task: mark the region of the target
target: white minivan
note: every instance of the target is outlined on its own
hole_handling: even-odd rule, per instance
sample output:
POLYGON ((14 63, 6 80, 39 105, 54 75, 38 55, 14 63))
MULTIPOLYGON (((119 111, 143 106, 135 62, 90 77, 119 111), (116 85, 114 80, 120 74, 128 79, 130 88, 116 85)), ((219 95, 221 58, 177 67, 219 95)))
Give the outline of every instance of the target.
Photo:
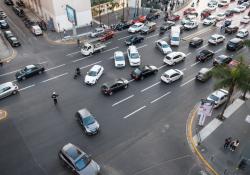
POLYGON ((141 62, 140 56, 138 51, 136 47, 137 46, 131 45, 133 46, 129 46, 128 50, 127 48, 127 53, 129 61, 130 66, 140 66, 141 62))
POLYGON ((35 25, 31 27, 31 29, 32 33, 36 36, 44 34, 43 33, 41 29, 38 25, 35 25))
POLYGON ((173 46, 179 46, 180 42, 180 26, 172 26, 171 28, 170 41, 170 45, 173 46))

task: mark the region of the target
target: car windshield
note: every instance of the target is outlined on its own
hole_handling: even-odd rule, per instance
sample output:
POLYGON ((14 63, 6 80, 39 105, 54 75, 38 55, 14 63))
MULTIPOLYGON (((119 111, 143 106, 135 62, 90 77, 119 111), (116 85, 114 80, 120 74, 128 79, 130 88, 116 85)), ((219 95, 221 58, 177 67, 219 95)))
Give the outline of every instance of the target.
POLYGON ((220 100, 219 99, 218 97, 212 94, 207 98, 213 99, 211 100, 216 101, 220 100))
POLYGON ((212 36, 211 37, 210 39, 212 40, 216 40, 216 37, 212 36))
POLYGON ((77 170, 80 171, 86 167, 90 162, 92 160, 86 155, 84 155, 76 161, 75 164, 77 170))
POLYGON ((236 44, 236 43, 230 41, 228 44, 228 45, 233 46, 237 45, 236 44))
POLYGON ((172 37, 172 41, 179 41, 179 37, 172 37))
POLYGON ((213 20, 213 17, 207 17, 207 20, 213 20))
POLYGON ((83 123, 87 126, 92 124, 96 121, 95 120, 93 116, 90 116, 83 118, 83 123))
POLYGON ((219 14, 216 16, 221 17, 225 16, 223 15, 225 14, 219 14))
POLYGON ((139 74, 141 73, 141 70, 138 68, 137 67, 134 71, 134 73, 139 74))
POLYGON ((95 71, 89 71, 88 74, 90 76, 97 76, 97 72, 95 71))
POLYGON ((138 28, 138 26, 136 25, 132 25, 131 28, 138 28))
POLYGON ((166 73, 164 73, 164 77, 169 78, 170 76, 166 73))
POLYGON ((117 61, 123 61, 124 59, 124 57, 122 56, 116 56, 115 59, 117 61))
POLYGON ((167 44, 162 44, 162 48, 169 48, 169 45, 167 44))
POLYGON ((137 53, 131 53, 130 56, 133 60, 133 57, 135 59, 139 58, 139 54, 137 53))

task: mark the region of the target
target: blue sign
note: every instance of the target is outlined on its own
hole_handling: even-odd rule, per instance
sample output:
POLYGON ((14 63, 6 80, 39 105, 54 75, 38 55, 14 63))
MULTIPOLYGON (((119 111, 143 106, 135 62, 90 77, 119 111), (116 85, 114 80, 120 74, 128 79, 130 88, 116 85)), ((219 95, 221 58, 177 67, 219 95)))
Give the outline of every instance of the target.
POLYGON ((75 25, 76 26, 77 26, 77 22, 76 13, 75 9, 68 5, 66 5, 66 9, 68 21, 75 25))

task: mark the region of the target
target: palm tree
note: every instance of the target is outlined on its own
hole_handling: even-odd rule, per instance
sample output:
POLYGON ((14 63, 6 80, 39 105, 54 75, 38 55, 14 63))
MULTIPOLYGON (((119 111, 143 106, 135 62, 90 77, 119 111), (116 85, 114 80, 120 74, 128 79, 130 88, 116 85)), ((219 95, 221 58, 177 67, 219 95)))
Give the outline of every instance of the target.
POLYGON ((244 45, 249 48, 250 46, 250 39, 246 39, 245 41, 244 39, 244 45))
POLYGON ((243 57, 238 61, 240 62, 237 66, 233 67, 226 66, 224 65, 216 66, 212 71, 213 77, 217 80, 215 84, 215 89, 224 88, 228 88, 228 98, 223 109, 221 113, 218 117, 219 119, 223 120, 225 119, 223 115, 224 115, 225 110, 227 107, 231 99, 233 93, 236 88, 240 89, 244 86, 246 81, 249 80, 249 70, 243 61, 243 57))

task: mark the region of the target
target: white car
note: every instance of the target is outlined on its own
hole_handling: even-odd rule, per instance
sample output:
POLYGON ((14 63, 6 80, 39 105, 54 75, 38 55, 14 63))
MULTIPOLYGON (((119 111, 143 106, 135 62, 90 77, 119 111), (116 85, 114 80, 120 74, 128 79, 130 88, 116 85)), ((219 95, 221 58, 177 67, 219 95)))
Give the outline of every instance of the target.
POLYGON ((169 70, 168 70, 162 74, 161 79, 162 81, 166 83, 170 83, 182 78, 184 74, 181 70, 175 69, 171 69, 169 70))
POLYGON ((139 22, 137 23, 136 23, 129 27, 128 32, 131 33, 136 33, 140 31, 144 26, 144 24, 139 22))
POLYGON ((207 4, 207 6, 211 5, 215 5, 218 6, 218 1, 216 0, 210 0, 207 4))
POLYGON ((124 55, 122 51, 118 51, 114 52, 114 59, 115 67, 119 68, 124 67, 125 67, 125 59, 124 55))
POLYGON ((95 28, 90 34, 90 37, 95 38, 93 37, 98 37, 105 32, 105 29, 101 27, 97 27, 99 28, 95 28))
POLYGON ((141 62, 140 55, 136 47, 137 46, 131 45, 133 46, 129 46, 127 50, 127 54, 129 61, 130 66, 140 66, 141 62))
POLYGON ((220 21, 225 19, 226 17, 225 13, 218 13, 216 16, 217 21, 220 21))
POLYGON ((168 54, 164 57, 163 62, 167 64, 168 65, 175 65, 177 63, 185 60, 186 56, 184 53, 180 52, 172 52, 168 54))
POLYGON ((156 48, 158 48, 163 54, 167 54, 172 52, 172 49, 171 48, 166 41, 162 40, 158 40, 157 42, 156 40, 156 48))
POLYGON ((234 12, 239 13, 244 12, 246 10, 246 6, 241 5, 237 5, 236 7, 232 9, 234 12))
POLYGON ((220 89, 215 91, 207 97, 207 100, 213 101, 214 103, 214 108, 216 108, 223 104, 224 103, 225 103, 228 97, 228 91, 227 91, 223 89, 220 89))
POLYGON ((216 10, 217 6, 218 5, 209 4, 211 5, 208 5, 207 9, 211 11, 212 11, 216 10))
POLYGON ((93 85, 97 83, 98 79, 100 78, 103 73, 104 69, 101 65, 95 65, 87 72, 87 76, 86 74, 84 82, 89 85, 93 85))
POLYGON ((7 83, 0 84, 0 99, 4 98, 8 96, 17 94, 19 89, 17 85, 11 82, 5 82, 7 83))
POLYGON ((249 34, 249 33, 247 29, 241 29, 237 32, 236 37, 240 38, 244 38, 248 36, 249 34))
POLYGON ((186 19, 191 20, 193 20, 197 19, 197 15, 193 14, 188 14, 186 17, 186 19))
POLYGON ((203 20, 203 25, 211 25, 215 23, 216 21, 216 17, 212 15, 209 16, 203 20))
POLYGON ((230 0, 220 0, 218 4, 218 7, 224 7, 229 5, 230 4, 230 0))
POLYGON ((215 34, 213 35, 212 35, 208 41, 209 44, 218 45, 216 44, 223 43, 225 39, 225 36, 219 34, 215 34))
POLYGON ((250 17, 249 16, 245 16, 241 19, 240 23, 244 24, 248 24, 250 21, 250 17))
POLYGON ((190 22, 191 20, 187 18, 183 18, 181 21, 181 24, 184 25, 190 22))
POLYGON ((198 28, 198 22, 196 21, 191 21, 189 22, 184 25, 184 29, 186 30, 190 30, 193 29, 198 28))

